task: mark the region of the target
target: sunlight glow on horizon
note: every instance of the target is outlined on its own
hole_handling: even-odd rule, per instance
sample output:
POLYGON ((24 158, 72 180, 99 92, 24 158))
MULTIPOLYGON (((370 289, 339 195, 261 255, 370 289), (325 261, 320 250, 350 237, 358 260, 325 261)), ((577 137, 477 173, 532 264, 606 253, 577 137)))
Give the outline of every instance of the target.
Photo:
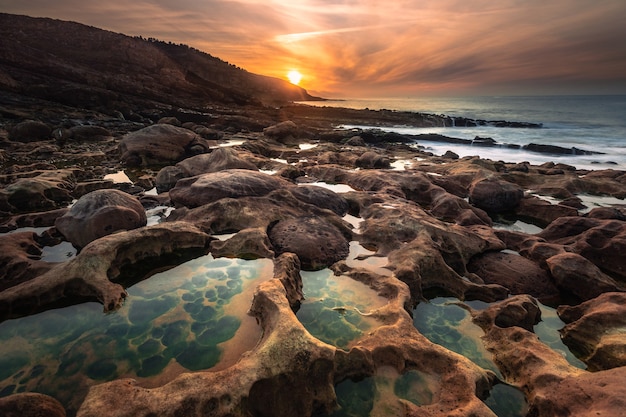
POLYGON ((325 0, 304 0, 296 3, 285 0, 216 0, 194 1, 172 4, 158 0, 150 0, 129 4, 120 0, 101 2, 83 2, 78 9, 75 0, 28 0, 22 1, 0 0, 2 12, 69 20, 133 36, 153 37, 165 41, 186 44, 253 73, 286 79, 285 70, 295 68, 305 76, 308 93, 324 97, 378 97, 417 94, 576 94, 626 94, 626 49, 617 39, 626 39, 626 26, 622 23, 626 10, 626 1, 545 0, 504 0, 494 3, 477 0, 394 0, 383 3, 360 0, 336 3, 325 0))
POLYGON ((301 82, 303 76, 302 75, 299 71, 295 70, 292 70, 287 73, 287 77, 292 84, 297 85, 301 82))

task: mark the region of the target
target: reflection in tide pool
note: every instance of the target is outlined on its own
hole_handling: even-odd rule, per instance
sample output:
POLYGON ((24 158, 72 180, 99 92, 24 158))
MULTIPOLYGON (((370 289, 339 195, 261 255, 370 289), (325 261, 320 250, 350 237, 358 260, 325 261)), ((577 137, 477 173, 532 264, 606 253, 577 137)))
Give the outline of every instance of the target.
POLYGON ((75 411, 91 385, 122 377, 137 378, 143 386, 156 386, 187 370, 217 369, 234 364, 242 353, 253 348, 261 336, 261 331, 255 320, 247 315, 253 291, 260 281, 271 278, 273 265, 271 260, 214 259, 211 255, 206 255, 164 272, 158 273, 128 289, 129 296, 120 310, 107 314, 102 314, 102 305, 95 303, 86 303, 0 323, 0 397, 20 392, 38 392, 51 395, 60 400, 68 410, 75 411))
POLYGON ((501 377, 499 370, 491 358, 492 356, 484 347, 481 338, 484 334, 481 328, 473 323, 469 312, 455 303, 459 301, 455 298, 447 297, 439 297, 426 302, 419 303, 413 312, 414 326, 426 337, 434 343, 441 345, 468 358, 481 367, 491 370, 501 377))
MULTIPOLYGON (((455 298, 438 297, 426 302, 421 302, 413 311, 415 327, 426 337, 434 343, 436 343, 464 356, 483 368, 491 370, 502 380, 502 375, 492 359, 492 355, 485 349, 481 339, 483 332, 481 328, 473 323, 469 312, 455 303, 459 301, 455 298)), ((499 384, 492 389, 491 394, 486 403, 499 417, 520 417, 525 415, 527 411, 527 404, 523 395, 517 388, 503 384, 499 384)), ((484 307, 485 303, 473 304, 473 308, 484 307)))
POLYGON ((586 364, 576 357, 562 341, 559 331, 566 325, 558 316, 555 308, 549 307, 542 304, 539 304, 541 311, 541 322, 534 326, 534 332, 543 343, 547 345, 555 351, 559 353, 573 366, 583 369, 587 368, 586 364))
POLYGON ((376 375, 358 381, 346 380, 338 384, 335 388, 339 408, 329 416, 332 417, 358 417, 374 415, 379 416, 393 416, 405 414, 404 406, 400 403, 400 399, 408 401, 418 406, 432 404, 433 400, 440 388, 439 378, 413 369, 400 375, 395 369, 388 367, 378 368, 376 375))
POLYGON ((340 348, 347 348, 363 334, 379 324, 377 320, 369 316, 372 311, 387 304, 386 299, 377 295, 375 291, 364 284, 344 275, 336 276, 328 268, 318 271, 301 271, 304 289, 305 299, 297 313, 297 317, 311 335, 327 343, 340 348))

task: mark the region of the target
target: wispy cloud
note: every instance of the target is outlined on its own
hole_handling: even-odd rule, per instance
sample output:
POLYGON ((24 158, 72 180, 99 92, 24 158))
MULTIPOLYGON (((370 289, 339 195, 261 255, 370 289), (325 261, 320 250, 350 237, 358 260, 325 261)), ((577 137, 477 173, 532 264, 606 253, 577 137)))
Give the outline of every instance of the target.
POLYGON ((186 43, 254 72, 283 77, 289 69, 298 68, 304 75, 302 85, 310 90, 328 95, 385 95, 447 92, 472 93, 527 93, 572 90, 626 92, 626 25, 622 24, 626 11, 624 0, 604 0, 593 2, 586 0, 501 0, 402 0, 382 2, 367 0, 262 0, 179 0, 175 3, 164 0, 121 1, 61 0, 0 0, 0 11, 72 20, 132 35, 150 36, 170 41, 186 43))

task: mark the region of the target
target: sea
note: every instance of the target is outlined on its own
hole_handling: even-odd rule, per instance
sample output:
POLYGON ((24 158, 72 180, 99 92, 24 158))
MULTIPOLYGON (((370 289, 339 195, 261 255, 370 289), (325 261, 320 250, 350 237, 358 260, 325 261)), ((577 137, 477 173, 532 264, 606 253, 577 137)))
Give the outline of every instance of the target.
MULTIPOLYGON (((569 164, 579 169, 607 169, 626 170, 626 95, 555 95, 549 96, 491 96, 469 97, 415 97, 380 99, 358 99, 332 100, 303 103, 318 106, 342 107, 359 109, 409 111, 493 121, 542 123, 542 128, 520 128, 485 126, 467 127, 432 127, 418 128, 406 126, 385 127, 384 130, 407 134, 419 134, 434 133, 456 138, 471 140, 478 136, 482 138, 488 137, 494 139, 499 146, 487 147, 435 142, 419 141, 419 145, 436 155, 441 155, 450 150, 462 157, 475 155, 496 161, 515 162, 527 161, 537 165, 549 162, 569 164), (518 145, 522 147, 531 143, 557 146, 569 149, 573 148, 602 153, 593 155, 555 154, 538 153, 522 149, 514 149, 505 145, 518 145)), ((344 128, 369 128, 372 126, 343 125, 344 128)))

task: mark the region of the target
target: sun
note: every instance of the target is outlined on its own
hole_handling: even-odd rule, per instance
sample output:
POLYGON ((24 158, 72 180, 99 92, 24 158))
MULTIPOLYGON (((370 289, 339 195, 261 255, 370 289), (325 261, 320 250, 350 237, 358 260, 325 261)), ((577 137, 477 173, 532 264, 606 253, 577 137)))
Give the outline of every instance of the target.
POLYGON ((302 79, 302 75, 299 71, 295 70, 292 70, 287 73, 287 77, 292 84, 297 85, 299 84, 302 79))

